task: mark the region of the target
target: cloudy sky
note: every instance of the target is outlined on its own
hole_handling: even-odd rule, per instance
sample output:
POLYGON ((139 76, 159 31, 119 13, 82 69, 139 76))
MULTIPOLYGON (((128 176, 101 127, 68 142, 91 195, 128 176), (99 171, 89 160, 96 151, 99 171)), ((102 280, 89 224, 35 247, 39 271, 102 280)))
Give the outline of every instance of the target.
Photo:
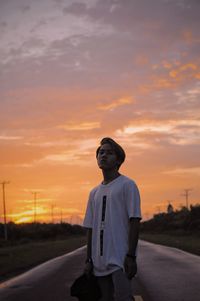
MULTIPOLYGON (((91 188, 101 182, 101 174, 96 164, 95 151, 102 137, 109 136, 113 138, 123 146, 127 154, 127 158, 120 172, 134 179, 141 190, 143 218, 148 218, 155 213, 166 210, 167 205, 170 200, 176 209, 185 204, 184 189, 191 188, 189 200, 192 204, 200 203, 200 189, 199 185, 200 171, 199 147, 200 141, 200 17, 200 1, 196 0, 45 0, 38 1, 28 0, 0 0, 0 166, 0 182, 11 181, 6 187, 6 198, 8 219, 17 222, 34 220, 33 192, 37 192, 37 220, 51 220, 52 207, 55 221, 61 217, 67 221, 77 222, 84 214, 88 194, 91 188)), ((2 200, 0 206, 0 220, 3 220, 2 200)))

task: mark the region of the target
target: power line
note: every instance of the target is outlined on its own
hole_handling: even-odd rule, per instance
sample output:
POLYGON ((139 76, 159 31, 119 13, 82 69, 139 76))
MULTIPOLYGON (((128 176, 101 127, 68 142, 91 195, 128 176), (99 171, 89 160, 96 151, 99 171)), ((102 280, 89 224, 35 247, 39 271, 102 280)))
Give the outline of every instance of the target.
POLYGON ((8 238, 7 232, 7 228, 6 213, 6 207, 5 192, 5 185, 11 183, 9 182, 4 181, 0 183, 2 185, 3 197, 3 206, 4 222, 4 237, 6 241, 8 238))

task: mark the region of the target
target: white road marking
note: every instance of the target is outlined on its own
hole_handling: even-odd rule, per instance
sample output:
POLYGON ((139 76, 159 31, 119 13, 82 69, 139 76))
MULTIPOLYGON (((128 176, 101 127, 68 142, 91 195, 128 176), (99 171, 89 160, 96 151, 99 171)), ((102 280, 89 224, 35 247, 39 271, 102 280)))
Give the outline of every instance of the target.
POLYGON ((137 295, 138 296, 134 296, 135 300, 136 301, 143 301, 143 298, 142 297, 137 295))

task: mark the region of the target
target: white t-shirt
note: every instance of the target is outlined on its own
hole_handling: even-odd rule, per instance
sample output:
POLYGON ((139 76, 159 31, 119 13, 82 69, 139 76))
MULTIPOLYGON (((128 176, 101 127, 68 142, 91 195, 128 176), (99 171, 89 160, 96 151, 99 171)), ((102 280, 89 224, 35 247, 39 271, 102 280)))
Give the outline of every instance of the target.
POLYGON ((129 221, 131 217, 141 218, 140 201, 140 197, 138 189, 134 181, 125 176, 121 175, 111 182, 105 185, 101 184, 93 189, 90 193, 87 208, 83 225, 88 228, 92 228, 92 258, 94 266, 94 274, 97 276, 103 276, 111 273, 121 268, 123 269, 123 265, 125 256, 128 251, 128 243, 129 221))

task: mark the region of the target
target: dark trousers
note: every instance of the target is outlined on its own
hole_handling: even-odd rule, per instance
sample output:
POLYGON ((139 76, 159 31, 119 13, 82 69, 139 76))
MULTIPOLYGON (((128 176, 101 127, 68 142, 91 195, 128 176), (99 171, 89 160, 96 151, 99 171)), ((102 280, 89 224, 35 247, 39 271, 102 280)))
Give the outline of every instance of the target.
POLYGON ((97 277, 100 288, 102 293, 102 297, 99 301, 132 301, 133 299, 132 295, 131 280, 128 279, 126 275, 121 268, 111 274, 105 276, 97 277))

